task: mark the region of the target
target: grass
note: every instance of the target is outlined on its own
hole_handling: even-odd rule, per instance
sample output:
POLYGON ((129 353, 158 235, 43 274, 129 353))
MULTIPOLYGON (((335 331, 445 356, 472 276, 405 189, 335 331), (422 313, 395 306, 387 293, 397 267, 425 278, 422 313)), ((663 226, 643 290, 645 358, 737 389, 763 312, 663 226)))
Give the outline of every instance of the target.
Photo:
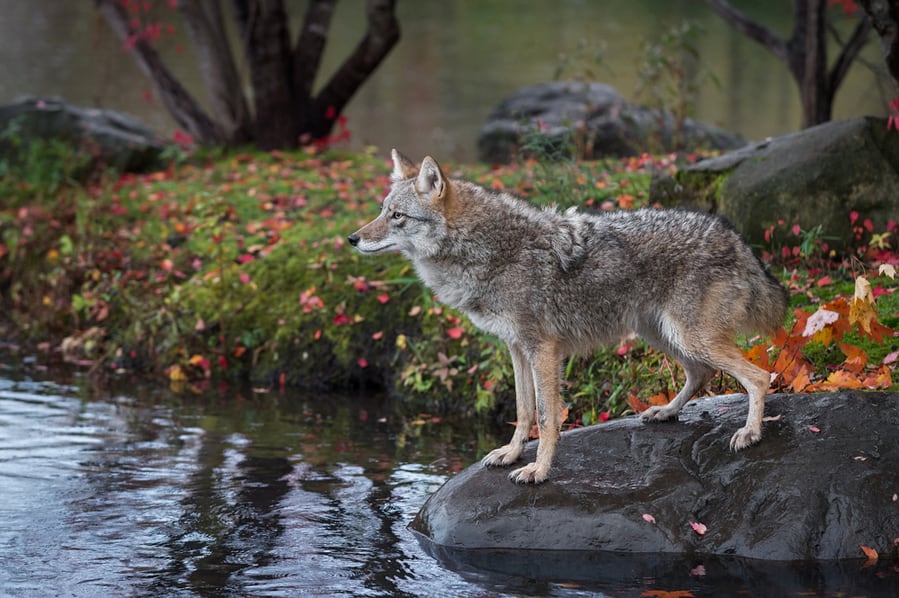
MULTIPOLYGON (((474 329, 464 316, 438 304, 401 256, 362 257, 346 245, 345 236, 375 215, 389 185, 390 164, 375 151, 360 154, 299 152, 206 153, 151 175, 108 176, 87 186, 73 184, 42 186, 39 177, 6 177, 0 189, 9 199, 0 214, 0 277, 4 334, 28 350, 78 363, 96 375, 113 376, 139 372, 168 379, 177 389, 200 390, 221 379, 248 378, 261 387, 296 386, 331 389, 365 385, 384 387, 417 410, 506 413, 514 404, 510 358, 497 340, 474 329)), ((444 165, 452 173, 492 188, 509 190, 539 204, 575 205, 593 209, 629 208, 645 204, 653 171, 676 169, 673 157, 641 158, 600 162, 530 161, 507 167, 444 165)), ((571 422, 592 423, 669 396, 683 381, 678 366, 637 341, 567 360, 565 397, 571 404, 571 422)), ((852 292, 852 271, 828 260, 829 285, 816 285, 824 276, 808 255, 804 262, 777 266, 792 287, 794 306, 808 308, 852 292)), ((821 380, 844 358, 839 349, 807 343, 802 350, 821 380)), ((879 364, 896 349, 892 340, 878 343, 848 334, 843 341, 864 347, 870 364, 879 364)), ((896 294, 886 292, 878 300, 881 321, 893 327, 899 320, 896 294)), ((734 382, 723 377, 712 383, 714 392, 739 390, 734 382)))

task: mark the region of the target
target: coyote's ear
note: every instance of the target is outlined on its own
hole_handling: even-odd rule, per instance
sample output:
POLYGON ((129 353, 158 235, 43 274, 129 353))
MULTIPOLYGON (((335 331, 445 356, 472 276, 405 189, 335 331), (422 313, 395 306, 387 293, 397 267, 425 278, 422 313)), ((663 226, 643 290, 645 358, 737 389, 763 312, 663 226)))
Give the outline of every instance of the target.
POLYGON ((392 149, 391 154, 393 160, 394 168, 391 178, 395 181, 401 181, 413 178, 417 173, 417 168, 411 161, 395 149, 392 149))
POLYGON ((432 200, 442 199, 446 192, 447 182, 437 162, 428 155, 423 160, 418 173, 418 178, 416 183, 416 187, 419 193, 426 194, 430 196, 432 200))

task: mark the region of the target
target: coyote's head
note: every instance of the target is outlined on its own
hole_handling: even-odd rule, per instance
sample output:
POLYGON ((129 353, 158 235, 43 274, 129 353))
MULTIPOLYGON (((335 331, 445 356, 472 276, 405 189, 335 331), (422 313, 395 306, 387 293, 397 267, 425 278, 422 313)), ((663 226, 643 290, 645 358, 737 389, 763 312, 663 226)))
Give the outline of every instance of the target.
POLYGON ((380 215, 347 238, 361 253, 374 254, 398 250, 410 258, 421 257, 435 254, 439 249, 440 240, 445 236, 448 212, 452 201, 452 191, 450 181, 444 175, 436 161, 429 156, 424 158, 420 166, 416 166, 394 148, 392 155, 394 167, 390 192, 384 199, 380 215))

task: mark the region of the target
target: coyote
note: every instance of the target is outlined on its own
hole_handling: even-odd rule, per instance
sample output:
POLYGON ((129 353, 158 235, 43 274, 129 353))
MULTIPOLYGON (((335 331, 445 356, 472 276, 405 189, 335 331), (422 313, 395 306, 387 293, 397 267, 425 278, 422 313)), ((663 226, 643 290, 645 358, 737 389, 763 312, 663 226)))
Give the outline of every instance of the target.
POLYGON ((510 442, 483 457, 484 466, 507 466, 519 460, 536 416, 540 436, 536 460, 508 474, 516 483, 541 483, 547 479, 560 435, 562 403, 560 392, 562 359, 568 354, 585 352, 635 333, 682 364, 686 379, 684 388, 666 406, 654 406, 642 413, 644 422, 669 420, 721 369, 736 378, 749 394, 747 423, 729 440, 732 451, 742 449, 760 440, 765 396, 770 384, 769 373, 746 360, 733 340, 737 333, 772 333, 782 325, 787 299, 785 290, 764 268, 739 233, 720 217, 686 210, 648 209, 593 214, 537 208, 507 193, 491 191, 467 181, 448 178, 434 159, 426 156, 418 166, 393 149, 392 184, 378 217, 347 238, 363 255, 399 251, 411 261, 419 277, 443 302, 464 312, 476 326, 504 340, 512 356, 518 421, 510 442))

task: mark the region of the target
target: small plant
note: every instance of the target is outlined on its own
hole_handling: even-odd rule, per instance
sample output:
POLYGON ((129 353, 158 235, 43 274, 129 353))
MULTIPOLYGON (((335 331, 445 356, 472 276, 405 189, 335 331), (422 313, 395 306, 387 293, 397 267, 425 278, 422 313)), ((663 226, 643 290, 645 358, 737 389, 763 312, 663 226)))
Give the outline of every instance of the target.
POLYGON ((649 105, 659 110, 659 130, 663 130, 666 118, 673 119, 674 137, 671 141, 671 147, 678 149, 683 147, 683 129, 686 119, 694 115, 698 92, 707 82, 718 83, 712 72, 703 66, 697 42, 704 31, 698 23, 686 20, 664 32, 658 41, 644 43, 642 60, 638 67, 638 82, 636 96, 645 98, 649 105))

